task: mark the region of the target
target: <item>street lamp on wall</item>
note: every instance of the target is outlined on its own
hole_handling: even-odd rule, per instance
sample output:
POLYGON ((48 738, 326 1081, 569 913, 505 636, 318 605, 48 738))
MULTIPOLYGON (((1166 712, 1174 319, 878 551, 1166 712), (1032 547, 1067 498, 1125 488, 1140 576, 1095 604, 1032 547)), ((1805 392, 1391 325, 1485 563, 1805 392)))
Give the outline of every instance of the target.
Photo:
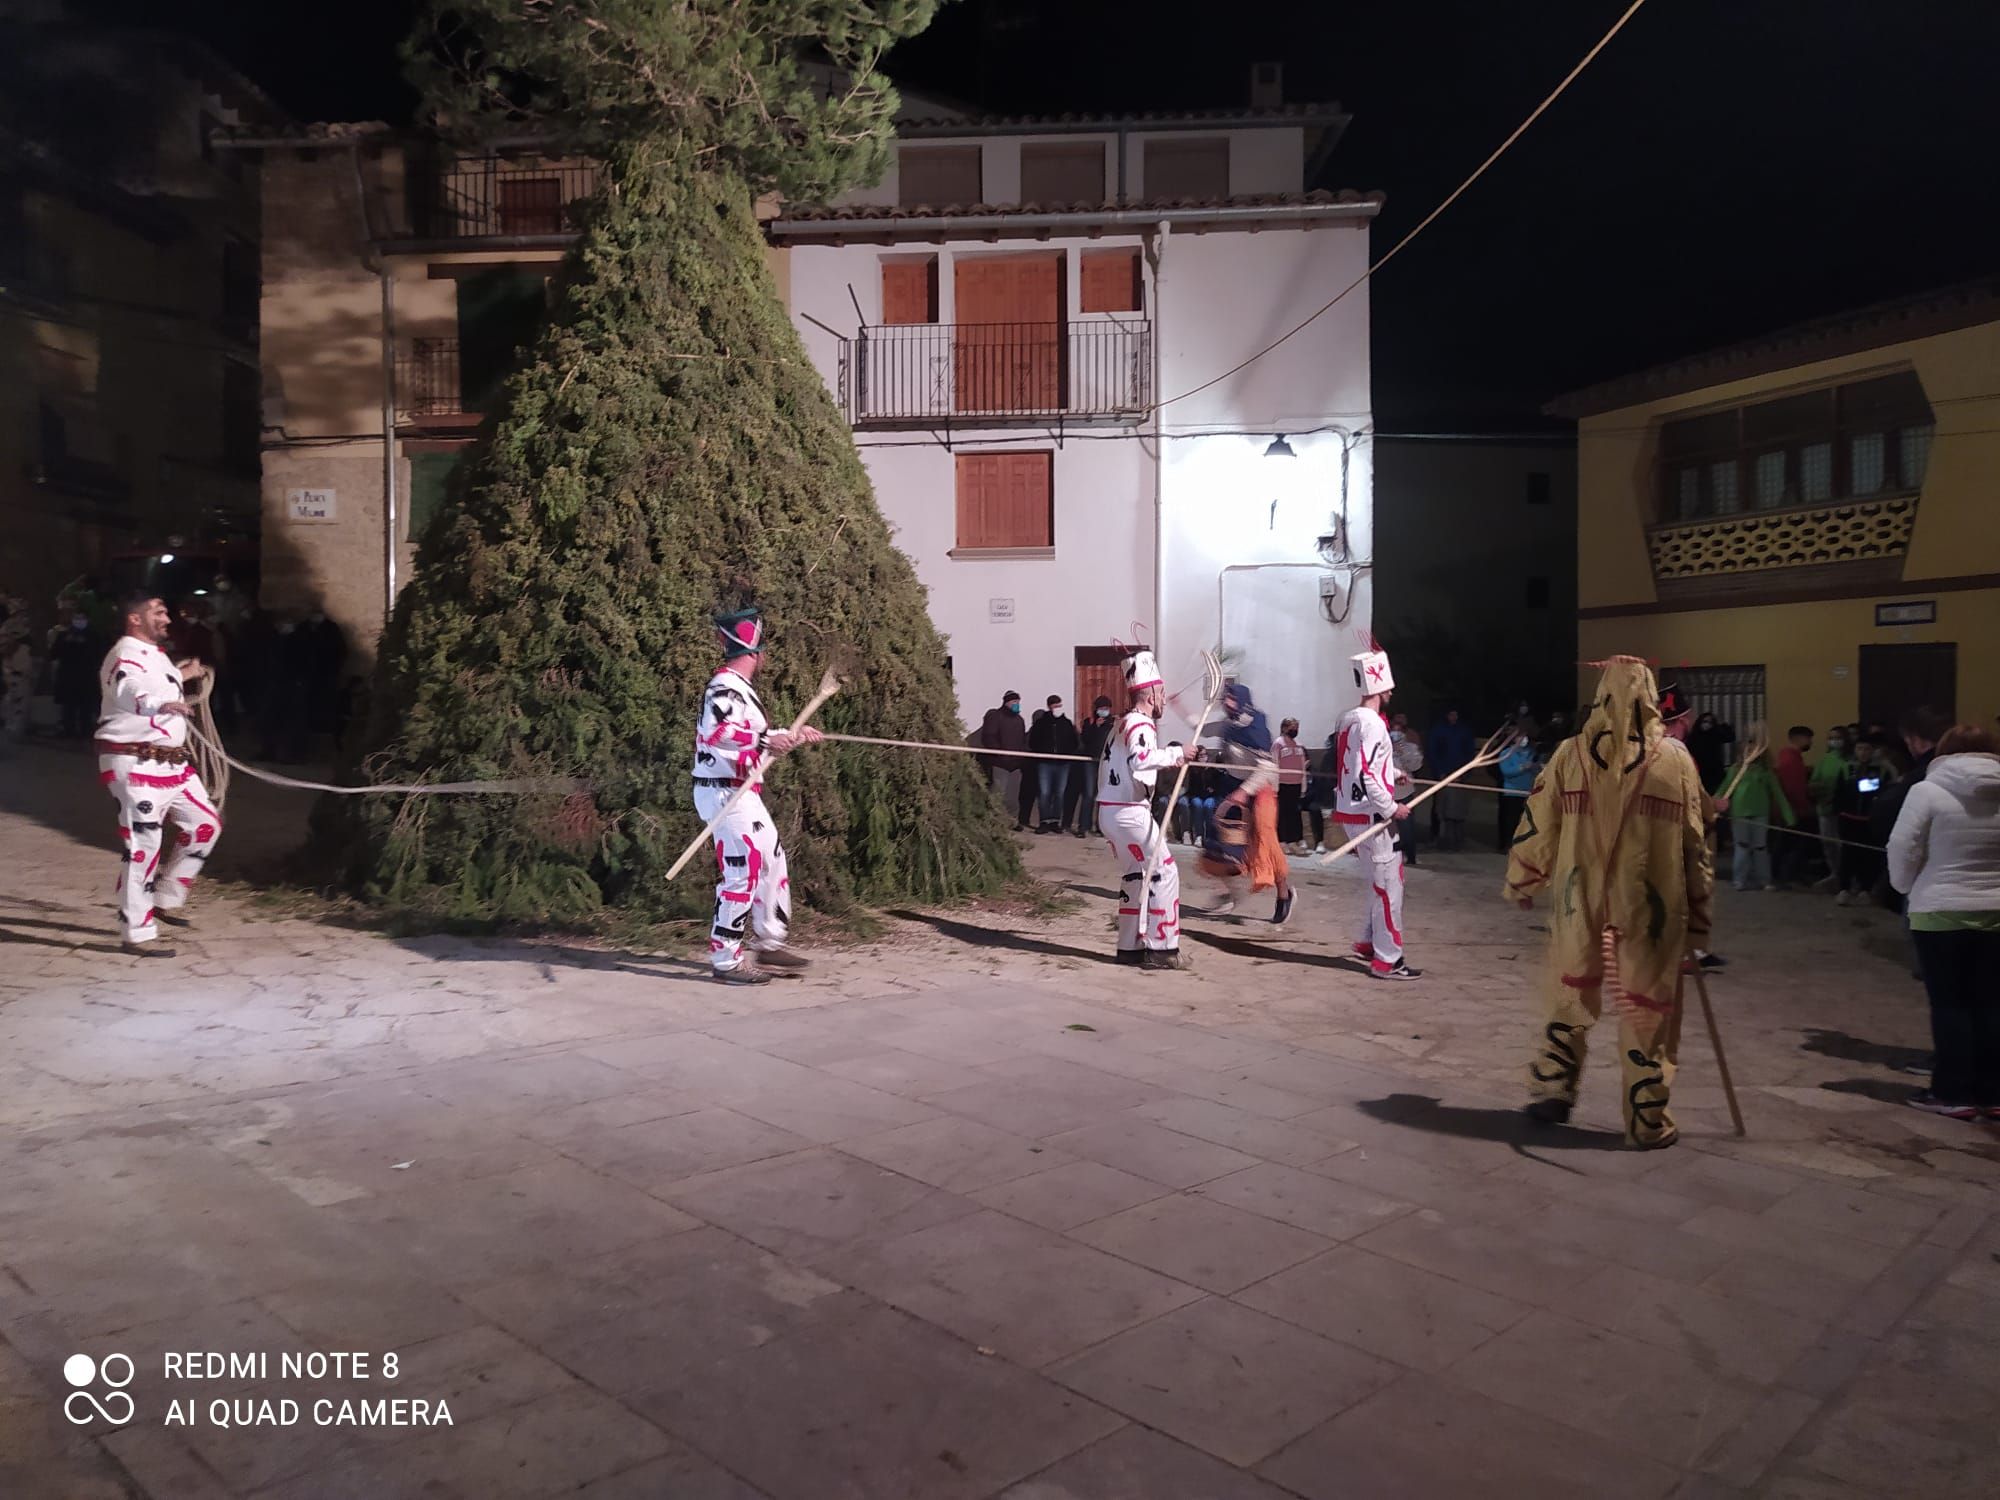
POLYGON ((1295 451, 1289 443, 1285 435, 1279 434, 1274 437, 1263 453, 1265 458, 1290 459, 1296 457, 1295 451))

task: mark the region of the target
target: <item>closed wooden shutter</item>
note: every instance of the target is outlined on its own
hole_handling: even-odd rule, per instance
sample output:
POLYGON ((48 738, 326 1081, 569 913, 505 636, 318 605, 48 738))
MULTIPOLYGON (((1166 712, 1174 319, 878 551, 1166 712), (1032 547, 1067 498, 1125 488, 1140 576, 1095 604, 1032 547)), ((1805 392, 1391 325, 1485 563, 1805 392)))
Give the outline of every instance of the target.
POLYGON ((903 146, 898 147, 898 206, 963 207, 982 202, 982 152, 980 146, 903 146))
POLYGON ((1100 206, 1106 201, 1105 184, 1106 148, 1102 142, 1023 144, 1020 156, 1020 200, 1023 204, 1100 206))
POLYGON ((967 550, 1053 546, 1052 453, 1051 452, 961 453, 956 458, 956 547, 967 550))
POLYGON ((1142 310, 1142 290, 1139 251, 1137 247, 1083 251, 1080 263, 1080 311, 1085 312, 1136 312, 1142 310))
POLYGON ((1029 255, 966 255, 954 259, 956 410, 963 412, 1061 411, 1065 347, 1063 313, 1064 267, 1061 252, 1029 255))
POLYGON ((882 323, 888 325, 930 324, 937 322, 937 261, 935 256, 885 258, 882 262, 882 323))
POLYGON ((554 235, 563 232, 562 191, 560 178, 554 175, 544 176, 501 178, 497 183, 497 213, 500 233, 512 235, 554 235))
POLYGON ((1182 200, 1212 202, 1225 199, 1230 195, 1229 166, 1230 147, 1227 138, 1156 138, 1143 142, 1141 191, 1147 200, 1182 200))

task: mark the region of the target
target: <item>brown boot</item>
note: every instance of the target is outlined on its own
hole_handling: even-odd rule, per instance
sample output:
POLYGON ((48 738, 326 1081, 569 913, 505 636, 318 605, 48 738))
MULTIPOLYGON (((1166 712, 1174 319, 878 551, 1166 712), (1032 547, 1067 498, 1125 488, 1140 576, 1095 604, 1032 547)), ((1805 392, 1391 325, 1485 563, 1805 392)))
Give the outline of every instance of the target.
POLYGON ((780 975, 797 975, 810 967, 810 960, 804 955, 781 944, 774 948, 756 951, 755 960, 760 967, 769 969, 780 975))
POLYGON ((141 942, 126 939, 121 944, 122 950, 127 954, 138 958, 155 959, 170 959, 177 956, 177 950, 169 944, 156 940, 141 942))

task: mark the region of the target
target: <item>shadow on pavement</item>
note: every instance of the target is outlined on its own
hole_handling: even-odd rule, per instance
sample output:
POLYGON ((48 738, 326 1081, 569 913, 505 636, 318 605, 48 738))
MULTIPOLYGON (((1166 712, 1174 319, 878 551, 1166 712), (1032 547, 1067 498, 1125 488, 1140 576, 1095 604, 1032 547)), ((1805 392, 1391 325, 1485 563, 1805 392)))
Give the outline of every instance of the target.
MULTIPOLYGON (((123 954, 124 948, 118 942, 85 942, 38 936, 10 931, 0 928, 0 943, 13 943, 46 946, 66 951, 123 954)), ((73 928, 68 930, 83 932, 89 929, 73 928)))
POLYGON ((1332 969, 1358 975, 1365 974, 1365 969, 1352 962, 1344 955, 1315 954, 1278 946, 1276 938, 1265 940, 1249 940, 1231 937, 1182 925, 1182 937, 1234 956, 1283 963, 1332 969))
POLYGON ((1822 1090, 1839 1094, 1863 1097, 1887 1104, 1902 1104, 1920 1089, 1916 1079, 1899 1081, 1871 1078, 1854 1078, 1824 1081, 1817 1086, 1822 1090))
POLYGON ((1008 949, 1109 965, 1115 964, 1115 954, 1108 949, 1099 951, 1085 950, 1006 930, 992 929, 908 909, 889 910, 886 915, 930 927, 941 935, 976 947, 1008 949))
POLYGON ((1844 1061, 1867 1063, 1898 1070, 1915 1067, 1929 1069, 1933 1054, 1927 1049, 1873 1042, 1838 1031, 1808 1027, 1800 1050, 1844 1061))
POLYGON ((1411 1094, 1393 1094, 1380 1099, 1359 1101, 1356 1107, 1374 1120, 1435 1134, 1505 1143, 1521 1150, 1531 1147, 1564 1150, 1624 1151, 1623 1136, 1569 1125, 1539 1125, 1520 1110, 1450 1106, 1433 1097, 1411 1094))

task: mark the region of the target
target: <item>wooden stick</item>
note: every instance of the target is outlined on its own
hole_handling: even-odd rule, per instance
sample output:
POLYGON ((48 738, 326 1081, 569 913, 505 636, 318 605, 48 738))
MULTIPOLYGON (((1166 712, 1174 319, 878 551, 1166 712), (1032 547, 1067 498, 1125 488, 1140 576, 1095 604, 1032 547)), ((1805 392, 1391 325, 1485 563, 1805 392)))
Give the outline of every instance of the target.
MULTIPOLYGON (((1150 885, 1160 857, 1166 849, 1168 828, 1156 820, 1137 898, 1140 907, 1142 935, 1147 918, 1150 885)), ((1202 715, 1193 725, 1193 737, 1198 741, 1201 732, 1209 722, 1226 689, 1226 680, 1218 657, 1213 652, 1204 652, 1204 670, 1212 679, 1213 689, 1202 715)), ((1185 753, 1166 805, 1166 820, 1169 827, 1190 765, 1185 753)))
MULTIPOLYGON (((1504 728, 1492 735, 1476 756, 1452 774, 1429 785, 1427 789, 1402 805, 1412 810, 1472 771, 1496 765, 1504 752, 1500 744, 1503 735, 1511 737, 1513 730, 1504 728)), ((1391 819, 1371 826, 1338 848, 1318 858, 1320 864, 1330 864, 1354 849, 1392 827, 1397 820, 1391 819)))
POLYGON ((1729 781, 1717 795, 1716 800, 1725 802, 1731 799, 1751 765, 1765 753, 1769 747, 1763 731, 1759 729, 1754 734, 1729 781))
MULTIPOLYGON (((749 776, 733 790, 722 807, 668 870, 664 878, 669 881, 674 879, 698 851, 709 843, 715 830, 755 783, 749 776)), ((840 680, 829 667, 822 677, 819 690, 789 728, 793 734, 807 725, 812 717, 840 688, 840 680)))
POLYGON ((1695 984, 1735 1132, 1740 1138, 1747 1134, 1745 1124, 1721 1040, 1715 1015, 1698 956, 1690 948, 1687 959, 1695 984))
POLYGON ((1066 761, 1090 764, 1092 758, 1085 756, 1026 751, 1001 751, 978 746, 938 742, 916 742, 838 733, 823 732, 822 737, 825 741, 991 756, 996 759, 1021 758, 1066 761))

